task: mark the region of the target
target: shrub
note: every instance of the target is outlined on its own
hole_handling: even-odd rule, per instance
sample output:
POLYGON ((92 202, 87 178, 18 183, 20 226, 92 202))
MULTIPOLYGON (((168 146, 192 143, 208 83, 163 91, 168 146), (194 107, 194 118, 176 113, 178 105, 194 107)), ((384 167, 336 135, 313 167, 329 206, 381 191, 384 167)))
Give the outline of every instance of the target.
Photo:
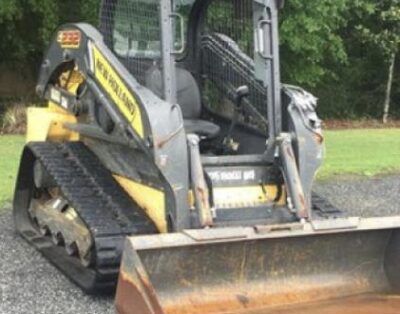
POLYGON ((1 120, 2 120, 0 131, 1 134, 21 134, 25 133, 26 129, 26 124, 27 120, 26 115, 26 108, 28 107, 21 103, 15 103, 9 106, 8 106, 3 115, 1 120))

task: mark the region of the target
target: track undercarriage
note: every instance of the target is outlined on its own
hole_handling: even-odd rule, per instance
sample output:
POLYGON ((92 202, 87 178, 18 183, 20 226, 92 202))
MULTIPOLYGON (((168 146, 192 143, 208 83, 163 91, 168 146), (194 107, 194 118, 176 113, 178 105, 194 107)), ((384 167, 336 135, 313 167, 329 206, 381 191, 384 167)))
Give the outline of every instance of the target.
POLYGON ((155 233, 155 229, 151 222, 129 198, 122 189, 118 187, 111 174, 100 165, 96 157, 81 143, 56 144, 52 143, 31 143, 25 148, 22 167, 17 185, 14 215, 18 231, 71 279, 88 292, 115 289, 124 238, 128 235, 155 233))

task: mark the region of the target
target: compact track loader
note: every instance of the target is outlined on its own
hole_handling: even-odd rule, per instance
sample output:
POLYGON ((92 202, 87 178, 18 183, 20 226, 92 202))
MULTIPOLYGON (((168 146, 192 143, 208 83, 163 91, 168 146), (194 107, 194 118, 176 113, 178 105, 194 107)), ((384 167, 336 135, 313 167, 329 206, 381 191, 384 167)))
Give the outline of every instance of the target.
POLYGON ((279 62, 278 12, 283 6, 283 0, 104 0, 101 9, 100 31, 87 24, 67 24, 58 29, 41 66, 37 92, 49 105, 45 108, 29 108, 27 142, 23 153, 14 200, 15 223, 20 234, 75 283, 90 293, 113 291, 117 285, 116 307, 119 314, 257 313, 400 313, 400 217, 366 219, 347 216, 312 191, 313 180, 322 161, 324 140, 316 110, 317 99, 300 88, 281 84, 279 62))

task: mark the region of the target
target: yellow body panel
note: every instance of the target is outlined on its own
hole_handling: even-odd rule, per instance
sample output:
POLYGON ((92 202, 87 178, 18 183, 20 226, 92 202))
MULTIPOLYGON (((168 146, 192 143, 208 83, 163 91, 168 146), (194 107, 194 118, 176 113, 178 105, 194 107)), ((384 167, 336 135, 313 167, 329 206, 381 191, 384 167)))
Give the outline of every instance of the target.
MULTIPOLYGON (((274 185, 265 185, 264 188, 260 185, 255 186, 226 187, 213 188, 214 205, 218 208, 226 208, 247 207, 251 207, 267 203, 268 202, 274 202, 278 194, 278 187, 274 185)), ((285 205, 285 197, 283 192, 282 195, 277 202, 278 205, 285 205)))
POLYGON ((38 108, 34 107, 28 108, 27 115, 27 134, 26 138, 27 142, 38 141, 52 141, 56 142, 65 141, 78 141, 80 137, 78 133, 69 130, 64 127, 64 123, 76 123, 77 121, 76 117, 55 104, 49 103, 48 108, 38 108))
MULTIPOLYGON (((259 185, 255 186, 233 187, 217 187, 213 189, 213 197, 215 208, 226 208, 249 207, 255 206, 269 202, 274 202, 278 205, 285 205, 286 201, 286 195, 284 191, 284 187, 282 187, 283 191, 281 197, 276 201, 278 191, 278 187, 274 185, 264 185, 264 189, 259 185)), ((195 208, 195 201, 193 192, 191 189, 188 194, 188 202, 190 208, 195 208)))
POLYGON ((59 85, 63 87, 63 89, 64 89, 73 94, 76 95, 79 87, 85 80, 85 78, 83 74, 79 72, 79 70, 77 66, 75 66, 75 68, 62 73, 59 78, 59 85))
POLYGON ((165 233, 168 231, 166 218, 165 197, 165 193, 157 189, 153 188, 120 176, 114 175, 114 177, 117 181, 122 187, 130 196, 146 213, 150 217, 157 227, 160 233, 165 233))
POLYGON ((140 137, 143 138, 144 134, 143 125, 140 110, 138 103, 121 78, 102 54, 96 47, 93 47, 94 65, 94 70, 96 78, 129 122, 140 137))

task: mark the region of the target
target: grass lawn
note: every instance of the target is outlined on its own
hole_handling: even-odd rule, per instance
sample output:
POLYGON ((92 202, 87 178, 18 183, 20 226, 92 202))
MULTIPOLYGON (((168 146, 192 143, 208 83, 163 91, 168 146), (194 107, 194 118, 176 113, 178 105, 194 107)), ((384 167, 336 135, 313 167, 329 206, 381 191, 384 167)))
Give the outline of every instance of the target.
MULTIPOLYGON (((360 175, 371 176, 384 173, 396 172, 400 172, 400 129, 361 129, 355 130, 325 131, 327 156, 323 167, 319 173, 318 178, 325 180, 336 175, 360 175)), ((10 201, 12 197, 20 157, 24 143, 24 136, 0 136, 0 208, 10 201)))
POLYGON ((359 129, 355 130, 325 131, 326 141, 326 158, 323 167, 319 173, 318 178, 325 179, 335 175, 358 175, 373 176, 379 174, 395 172, 400 172, 400 129, 359 129))
POLYGON ((24 143, 24 136, 10 136, 0 136, 0 203, 0 210, 5 204, 11 200, 14 188, 19 162, 21 156, 22 150, 24 143))

